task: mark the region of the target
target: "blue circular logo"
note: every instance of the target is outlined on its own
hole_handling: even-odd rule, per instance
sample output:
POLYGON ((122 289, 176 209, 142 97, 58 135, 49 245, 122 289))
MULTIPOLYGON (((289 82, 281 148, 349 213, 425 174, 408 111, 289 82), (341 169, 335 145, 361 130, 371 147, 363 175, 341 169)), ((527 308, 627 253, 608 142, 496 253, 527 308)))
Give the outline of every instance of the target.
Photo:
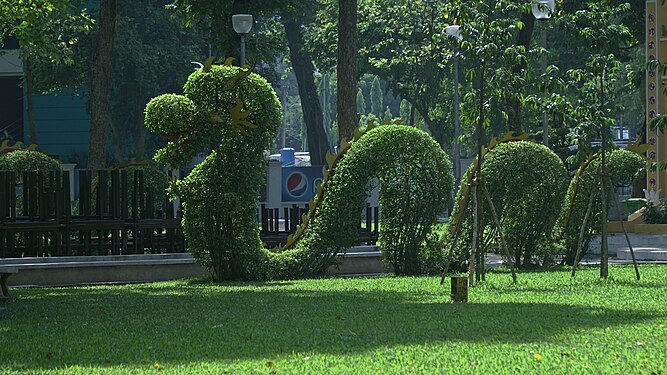
POLYGON ((313 182, 313 184, 312 191, 314 195, 317 195, 318 191, 318 187, 323 183, 323 179, 321 178, 316 178, 313 182))
POLYGON ((288 194, 293 197, 296 198, 303 196, 306 192, 308 187, 308 180, 304 174, 298 171, 295 171, 288 176, 286 180, 286 189, 288 194))

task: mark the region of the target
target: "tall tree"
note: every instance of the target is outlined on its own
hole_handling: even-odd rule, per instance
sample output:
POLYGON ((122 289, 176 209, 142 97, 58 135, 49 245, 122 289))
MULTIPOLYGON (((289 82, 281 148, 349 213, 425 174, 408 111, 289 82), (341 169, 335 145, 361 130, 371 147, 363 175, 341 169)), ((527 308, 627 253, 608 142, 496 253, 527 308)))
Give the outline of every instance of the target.
POLYGON ((351 139, 355 130, 358 126, 358 119, 356 103, 357 73, 357 0, 339 0, 338 25, 337 73, 337 116, 339 135, 340 139, 346 138, 351 139))
POLYGON ((366 104, 364 96, 362 91, 361 88, 359 88, 356 95, 356 104, 359 114, 363 115, 367 114, 366 111, 366 104))
MULTIPOLYGON (((522 118, 521 113, 522 107, 521 96, 511 91, 507 91, 504 96, 505 106, 505 111, 507 115, 507 130, 519 134, 523 133, 522 118)), ((517 48, 529 49, 532 40, 532 36, 535 24, 535 18, 531 12, 525 11, 521 16, 520 20, 523 24, 523 27, 519 29, 514 46, 517 48)), ((514 61, 510 69, 513 74, 518 77, 522 77, 526 74, 527 66, 527 59, 519 59, 518 61, 514 61)))
POLYGON ((81 9, 80 1, 72 0, 27 1, 17 6, 16 1, 6 0, 0 0, 0 13, 2 17, 0 24, 0 35, 14 36, 18 41, 23 61, 25 94, 29 136, 30 142, 34 143, 38 142, 35 122, 33 116, 33 105, 32 98, 35 86, 34 82, 39 80, 42 75, 39 66, 46 64, 64 69, 68 69, 75 64, 74 50, 80 42, 80 37, 87 34, 92 26, 92 22, 86 11, 81 9))
POLYGON ((111 111, 109 99, 112 75, 112 61, 117 5, 117 0, 100 0, 99 16, 98 20, 99 28, 92 68, 91 90, 89 107, 90 115, 90 129, 88 163, 88 169, 103 169, 106 165, 106 151, 107 131, 111 123, 111 111))
MULTIPOLYGON (((447 116, 448 111, 443 109, 450 105, 450 85, 443 85, 443 79, 447 74, 448 48, 444 31, 446 20, 443 16, 444 11, 443 2, 400 0, 367 0, 359 3, 358 21, 359 27, 359 38, 364 41, 363 46, 359 51, 359 68, 361 72, 374 74, 386 82, 389 89, 412 105, 413 114, 419 114, 427 125, 428 129, 440 145, 448 145, 447 116)), ((314 51, 318 65, 331 66, 335 63, 331 57, 331 46, 335 36, 342 37, 333 29, 346 30, 343 26, 332 19, 337 10, 331 2, 324 12, 318 13, 319 24, 312 32, 311 47, 314 51)), ((341 18, 342 9, 338 9, 338 18, 341 18)), ((337 65, 340 74, 341 65, 340 60, 337 65)), ((345 45, 339 40, 339 45, 345 45)))
POLYGON ((288 14, 284 26, 290 51, 290 58, 295 75, 296 75, 301 103, 302 111, 307 130, 306 134, 308 142, 308 148, 312 165, 324 165, 326 161, 325 157, 326 153, 329 149, 329 145, 323 121, 323 113, 314 79, 315 67, 310 56, 305 50, 302 32, 302 24, 298 22, 288 14))
POLYGON ((383 113, 383 102, 384 96, 381 87, 379 79, 376 75, 372 82, 370 91, 371 113, 375 115, 379 118, 381 118, 383 113))
POLYGON ((254 0, 174 0, 171 6, 184 16, 187 25, 196 22, 211 25, 211 33, 210 42, 221 51, 236 51, 238 37, 232 29, 230 21, 232 14, 241 12, 252 14, 258 20, 252 32, 255 37, 247 38, 247 53, 251 62, 255 62, 255 69, 273 81, 270 70, 261 68, 267 66, 272 68, 277 60, 285 53, 285 39, 287 40, 292 67, 297 78, 298 86, 307 132, 308 147, 311 155, 311 162, 320 164, 324 162, 326 152, 329 144, 323 124, 321 107, 313 75, 315 69, 308 50, 304 49, 303 33, 311 18, 316 12, 318 1, 312 0, 303 1, 283 0, 270 1, 254 0), (282 26, 284 35, 275 27, 282 26), (281 17, 276 21, 278 15, 281 17))
POLYGON ((193 68, 191 61, 199 61, 205 58, 205 45, 202 41, 202 29, 197 27, 186 29, 173 17, 173 12, 164 8, 170 0, 119 0, 116 31, 114 41, 116 47, 113 57, 113 77, 111 86, 112 118, 111 124, 115 162, 122 162, 131 159, 142 160, 148 158, 147 151, 152 154, 152 150, 146 148, 156 141, 157 136, 147 134, 144 122, 144 109, 149 99, 163 93, 180 89, 193 68))

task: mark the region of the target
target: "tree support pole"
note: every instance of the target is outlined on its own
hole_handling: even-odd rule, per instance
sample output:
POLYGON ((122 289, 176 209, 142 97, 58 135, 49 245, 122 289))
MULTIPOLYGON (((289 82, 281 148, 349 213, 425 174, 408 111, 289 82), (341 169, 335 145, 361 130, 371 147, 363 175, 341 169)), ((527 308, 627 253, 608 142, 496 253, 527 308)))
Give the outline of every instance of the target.
MULTIPOLYGON (((608 172, 606 162, 606 144, 607 128, 603 120, 601 126, 601 136, 602 142, 601 163, 599 172, 601 183, 601 248, 600 271, 600 277, 606 280, 608 276, 608 249, 607 226, 608 215, 607 208, 608 201, 607 198, 607 188, 608 172)), ((605 103, 604 81, 606 66, 605 66, 600 77, 600 96, 601 108, 604 109, 605 103)))
POLYGON ((479 225, 480 215, 478 198, 479 184, 478 174, 473 181, 473 224, 472 243, 471 252, 469 259, 469 285, 472 287, 475 283, 475 279, 474 277, 476 272, 475 263, 476 257, 478 252, 479 242, 479 225))
POLYGON ((497 212, 489 194, 488 190, 484 184, 483 186, 483 190, 492 212, 493 218, 501 238, 501 242, 505 255, 508 259, 512 276, 513 282, 515 283, 517 282, 517 278, 515 270, 515 266, 509 251, 506 240, 501 227, 497 214, 497 212))
POLYGON ((453 250, 459 237, 461 226, 462 217, 467 209, 469 195, 471 190, 470 189, 471 185, 468 185, 469 188, 466 195, 464 195, 463 200, 461 206, 461 217, 457 223, 455 229, 452 240, 449 245, 449 251, 447 261, 444 268, 441 278, 440 284, 443 285, 447 273, 451 264, 452 259, 453 255, 453 250))
POLYGON ((604 156, 605 156, 605 152, 603 149, 603 157, 602 164, 600 168, 601 186, 602 184, 601 197, 601 248, 600 271, 600 277, 607 280, 608 274, 608 249, 607 226, 608 213, 607 210, 607 186, 606 181, 607 177, 607 173, 604 156))
POLYGON ((584 235, 587 225, 590 214, 591 213, 594 200, 597 193, 597 189, 593 189, 590 195, 589 202, 582 225, 580 232, 577 250, 573 264, 572 273, 572 277, 575 277, 576 273, 576 269, 579 259, 583 245, 583 239, 584 235))
MULTIPOLYGON (((628 246, 631 254, 632 259, 636 277, 637 281, 641 280, 640 279, 640 275, 637 262, 635 256, 633 248, 630 241, 629 236, 627 231, 623 220, 621 220, 621 226, 628 246)), ((620 205, 618 200, 618 196, 614 193, 614 201, 617 212, 621 212, 620 209, 620 205)), ((610 180, 609 182, 609 186, 612 186, 610 180)))

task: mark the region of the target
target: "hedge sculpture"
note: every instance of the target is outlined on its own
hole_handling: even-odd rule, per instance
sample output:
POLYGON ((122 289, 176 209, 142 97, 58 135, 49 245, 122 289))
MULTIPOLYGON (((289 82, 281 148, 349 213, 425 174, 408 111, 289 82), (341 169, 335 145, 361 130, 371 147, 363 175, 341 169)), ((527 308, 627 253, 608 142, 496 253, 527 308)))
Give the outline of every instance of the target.
POLYGON ((146 126, 169 142, 155 155, 156 161, 174 166, 185 165, 200 151, 210 151, 209 156, 186 177, 171 184, 170 193, 184 200, 183 226, 191 251, 199 263, 211 270, 218 280, 238 280, 299 278, 323 275, 338 253, 351 246, 356 239, 359 220, 366 196, 369 177, 378 177, 382 183, 381 210, 383 214, 380 236, 387 258, 401 274, 419 273, 419 248, 438 212, 442 210, 451 187, 451 164, 442 150, 427 134, 413 128, 388 125, 357 133, 351 143, 343 141, 339 155, 328 155, 329 170, 318 194, 301 226, 283 249, 267 250, 262 247, 256 215, 260 186, 263 182, 264 154, 281 123, 280 104, 269 83, 247 69, 227 65, 213 66, 208 65, 190 75, 184 89, 185 95, 164 94, 151 100, 146 109, 146 126))
MULTIPOLYGON (((556 235, 560 238, 565 249, 565 262, 571 266, 574 262, 581 230, 592 192, 600 189, 600 182, 598 174, 600 163, 600 153, 591 156, 577 171, 569 186, 565 199, 555 230, 556 235)), ((646 159, 635 152, 619 149, 608 153, 607 166, 613 186, 631 183, 637 175, 646 165, 646 159)), ((592 204, 591 213, 584 232, 582 251, 581 257, 585 254, 593 237, 601 232, 601 202, 600 195, 596 194, 592 204)), ((608 207, 615 207, 614 195, 608 194, 608 207)))
MULTIPOLYGON (((540 144, 523 140, 526 137, 509 137, 493 145, 483 156, 481 169, 484 183, 494 204, 513 264, 526 266, 530 265, 534 255, 538 255, 539 245, 550 240, 550 234, 558 216, 567 184, 567 172, 561 160, 548 148, 540 144)), ((468 247, 471 242, 472 230, 472 205, 467 203, 465 212, 461 212, 463 199, 468 192, 467 186, 475 168, 474 164, 469 168, 458 194, 453 212, 452 229, 460 219, 460 238, 454 251, 455 255, 453 267, 457 269, 463 269, 470 255, 468 247)), ((487 228, 484 241, 487 247, 500 244, 498 240, 500 235, 496 230, 490 205, 484 200, 483 213, 483 220, 487 228)))
POLYGON ((0 170, 10 171, 18 173, 23 172, 56 172, 63 171, 58 161, 39 151, 19 149, 0 156, 0 170))

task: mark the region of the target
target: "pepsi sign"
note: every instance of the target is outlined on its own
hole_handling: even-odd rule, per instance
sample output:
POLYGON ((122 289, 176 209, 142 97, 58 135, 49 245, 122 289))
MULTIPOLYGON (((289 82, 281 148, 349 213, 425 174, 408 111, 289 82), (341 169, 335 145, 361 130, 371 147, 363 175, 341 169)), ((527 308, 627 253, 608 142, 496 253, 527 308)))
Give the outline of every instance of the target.
POLYGON ((316 166, 312 167, 282 167, 282 202, 299 202, 304 203, 314 198, 317 192, 317 187, 322 181, 322 171, 321 167, 316 166))

